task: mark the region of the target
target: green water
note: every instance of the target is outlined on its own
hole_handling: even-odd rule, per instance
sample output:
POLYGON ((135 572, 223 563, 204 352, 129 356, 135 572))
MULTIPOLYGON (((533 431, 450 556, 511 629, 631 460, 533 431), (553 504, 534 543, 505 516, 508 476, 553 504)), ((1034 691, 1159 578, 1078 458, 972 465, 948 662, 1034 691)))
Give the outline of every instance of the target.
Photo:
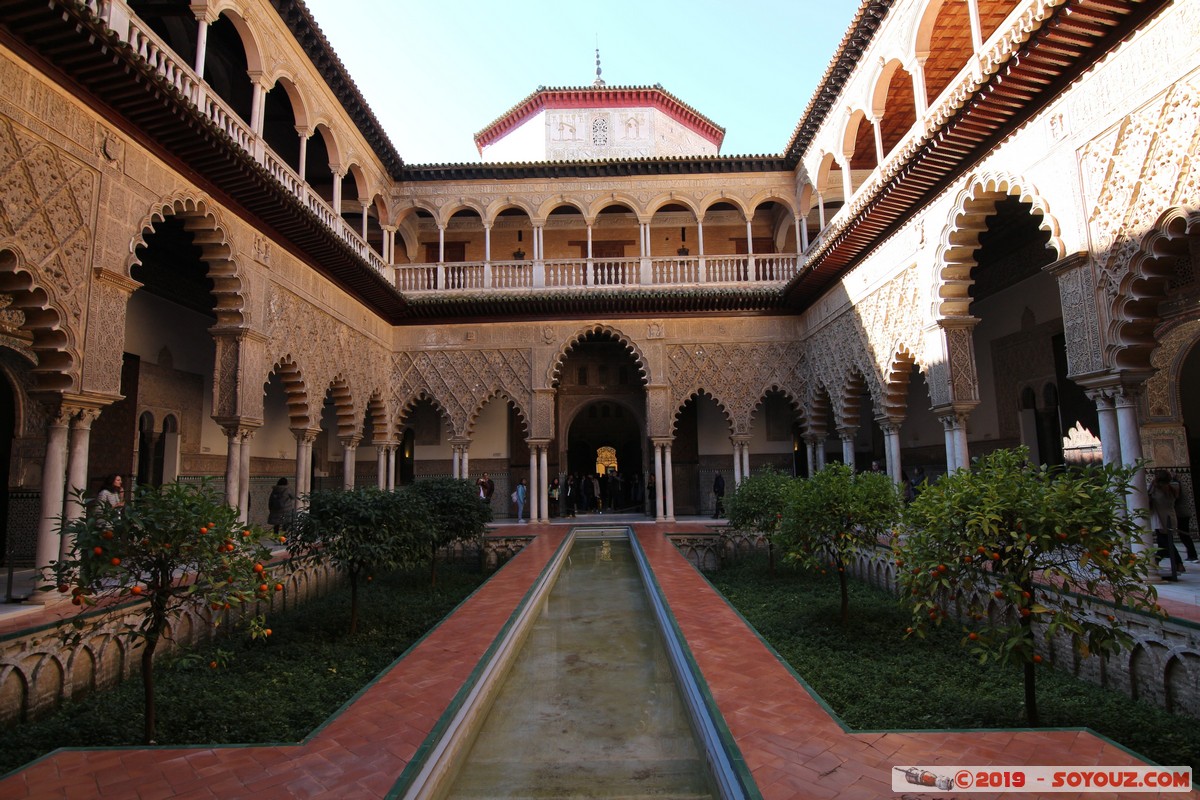
POLYGON ((695 740, 627 540, 622 536, 609 540, 577 539, 566 564, 448 793, 453 798, 712 798, 703 756, 695 740))

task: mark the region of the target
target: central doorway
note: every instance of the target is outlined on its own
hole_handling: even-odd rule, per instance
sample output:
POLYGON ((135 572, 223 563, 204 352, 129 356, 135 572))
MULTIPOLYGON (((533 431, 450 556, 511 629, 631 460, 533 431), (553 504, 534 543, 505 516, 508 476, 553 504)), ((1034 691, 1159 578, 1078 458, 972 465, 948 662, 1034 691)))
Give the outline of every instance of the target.
POLYGON ((593 331, 582 338, 566 353, 556 387, 557 449, 561 476, 601 476, 601 491, 606 495, 605 510, 640 511, 644 509, 646 461, 645 389, 638 363, 627 345, 607 331, 593 331))

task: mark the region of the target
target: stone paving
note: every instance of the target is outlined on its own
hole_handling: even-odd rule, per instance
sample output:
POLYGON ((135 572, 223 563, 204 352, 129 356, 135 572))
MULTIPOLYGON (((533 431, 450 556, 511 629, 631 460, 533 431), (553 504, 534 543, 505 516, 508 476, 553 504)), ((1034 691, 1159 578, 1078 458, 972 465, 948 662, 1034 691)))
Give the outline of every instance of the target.
MULTIPOLYGON (((408 655, 302 743, 289 745, 82 749, 57 751, 0 781, 0 798, 196 798, 383 798, 388 793, 567 532, 566 524, 496 526, 494 534, 537 533, 536 538, 408 655)), ((764 798, 890 798, 893 765, 1124 765, 1141 763, 1127 752, 1086 732, 1054 730, 853 733, 844 730, 673 546, 665 534, 703 529, 694 521, 666 525, 631 521, 713 696, 764 798)), ((624 524, 625 518, 600 517, 571 520, 579 524, 624 524)), ((1195 606, 1169 599, 1164 606, 1195 618, 1195 606)), ((8 621, 29 626, 53 610, 8 621)), ((1090 792, 1077 797, 1098 798, 1116 796, 1090 792)), ((1200 797, 1194 792, 1169 797, 1200 797)))

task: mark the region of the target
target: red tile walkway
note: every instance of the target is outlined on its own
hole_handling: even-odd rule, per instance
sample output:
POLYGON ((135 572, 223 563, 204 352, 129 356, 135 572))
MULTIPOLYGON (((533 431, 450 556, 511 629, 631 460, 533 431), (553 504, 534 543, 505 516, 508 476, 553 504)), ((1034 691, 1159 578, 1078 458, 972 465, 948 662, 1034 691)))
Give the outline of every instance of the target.
MULTIPOLYGON (((383 798, 563 538, 565 526, 502 527, 497 533, 538 533, 536 539, 420 645, 304 743, 295 745, 59 751, 0 782, 0 798, 197 798, 383 798)), ((890 798, 890 768, 895 765, 984 765, 1059 764, 1121 765, 1137 763, 1129 754, 1086 733, 1067 731, 1014 731, 967 733, 846 733, 665 538, 664 533, 698 528, 647 524, 634 525, 673 611, 728 726, 765 798, 890 798)))

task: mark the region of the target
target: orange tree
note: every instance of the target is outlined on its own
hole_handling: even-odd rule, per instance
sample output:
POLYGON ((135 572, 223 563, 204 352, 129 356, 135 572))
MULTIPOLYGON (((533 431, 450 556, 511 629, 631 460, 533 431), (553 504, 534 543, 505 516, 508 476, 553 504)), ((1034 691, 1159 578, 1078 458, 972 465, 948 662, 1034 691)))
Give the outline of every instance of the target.
POLYGON ((298 518, 285 540, 295 565, 313 561, 328 561, 346 573, 351 592, 351 606, 348 632, 352 635, 357 632, 360 587, 372 580, 374 572, 410 567, 419 562, 425 551, 421 530, 428 513, 422 497, 406 491, 386 492, 370 487, 350 490, 331 489, 314 492, 309 496, 309 506, 298 518))
POLYGON ((1079 653, 1106 655, 1132 643, 1109 607, 1092 601, 1099 597, 1119 608, 1158 610, 1155 591, 1144 583, 1152 561, 1149 552, 1137 552, 1141 533, 1140 521, 1124 512, 1133 470, 1114 466, 1067 468, 1030 465, 1026 449, 996 451, 976 461, 971 470, 960 470, 927 487, 906 510, 907 533, 894 549, 902 598, 911 607, 914 622, 907 633, 921 637, 929 624, 941 625, 955 609, 963 626, 963 643, 984 662, 993 658, 1023 666, 1026 714, 1030 725, 1038 725, 1035 666, 1043 660, 1036 647, 1038 636, 1066 635, 1079 653), (994 604, 1002 604, 1000 613, 988 613, 994 604))
POLYGON ((843 625, 849 620, 849 601, 847 565, 856 554, 876 546, 881 535, 889 532, 900 516, 901 502, 897 487, 885 473, 855 473, 845 464, 835 463, 828 465, 807 479, 793 482, 787 494, 778 538, 787 558, 813 569, 835 569, 839 581, 840 595, 840 617, 843 625))
POLYGON ((418 480, 402 491, 418 496, 427 512, 420 536, 425 539, 430 568, 431 585, 436 585, 436 556, 439 549, 458 540, 481 540, 492 517, 490 505, 480 500, 474 484, 462 479, 440 477, 418 480))
MULTIPOLYGON (((124 508, 116 509, 107 504, 91 507, 84 517, 65 523, 60 530, 70 540, 68 555, 48 568, 43 575, 54 583, 41 588, 70 595, 82 612, 73 619, 65 638, 77 643, 87 629, 119 620, 119 635, 142 647, 141 662, 144 702, 144 735, 147 745, 153 742, 156 720, 154 662, 159 643, 170 640, 171 623, 187 610, 209 608, 217 625, 228 610, 241 609, 283 587, 270 581, 266 564, 270 554, 259 542, 259 532, 240 523, 235 509, 225 504, 208 484, 173 483, 159 487, 141 486, 124 508)), ((269 635, 260 616, 246 618, 252 636, 269 635)))
POLYGON ((772 468, 768 468, 744 478, 727 500, 726 509, 728 524, 733 530, 748 533, 760 533, 766 538, 770 569, 774 573, 774 543, 781 521, 787 495, 793 483, 793 478, 772 468))

